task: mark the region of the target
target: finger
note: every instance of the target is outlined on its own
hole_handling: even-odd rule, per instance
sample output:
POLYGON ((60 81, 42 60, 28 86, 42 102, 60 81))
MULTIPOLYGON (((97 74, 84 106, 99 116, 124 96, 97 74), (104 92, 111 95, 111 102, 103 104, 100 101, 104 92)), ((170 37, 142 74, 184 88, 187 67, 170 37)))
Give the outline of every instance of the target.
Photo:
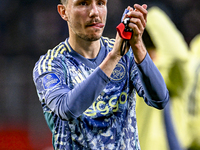
POLYGON ((141 6, 145 9, 147 9, 147 5, 145 4, 144 4, 141 6))
POLYGON ((133 30, 134 35, 139 35, 141 32, 137 24, 133 23, 129 23, 129 27, 133 30))
POLYGON ((147 17, 148 11, 147 10, 147 6, 148 5, 144 4, 142 6, 146 11, 146 13, 144 15, 145 20, 147 23, 147 17))
POLYGON ((147 6, 148 5, 144 4, 142 6, 138 4, 136 4, 135 3, 134 8, 142 13, 146 13, 147 9, 146 11, 147 8, 147 6))
POLYGON ((135 10, 131 7, 129 6, 128 6, 128 10, 131 11, 135 10))
MULTIPOLYGON (((130 18, 136 18, 140 19, 141 22, 144 28, 146 25, 146 21, 142 13, 138 11, 132 11, 127 14, 130 18)), ((134 21, 134 23, 135 23, 135 22, 134 21)))
POLYGON ((143 30, 144 30, 145 26, 144 27, 140 19, 137 18, 132 18, 130 20, 129 26, 130 28, 135 27, 135 25, 137 26, 137 33, 140 34, 140 32, 143 32, 143 30), (134 24, 134 26, 133 25, 134 24), (138 31, 138 30, 140 30, 138 31), (139 32, 139 31, 141 31, 139 32))
POLYGON ((147 5, 145 4, 141 5, 143 6, 136 4, 134 6, 135 9, 143 14, 145 21, 146 23, 147 19, 147 13, 148 13, 147 9, 147 5))

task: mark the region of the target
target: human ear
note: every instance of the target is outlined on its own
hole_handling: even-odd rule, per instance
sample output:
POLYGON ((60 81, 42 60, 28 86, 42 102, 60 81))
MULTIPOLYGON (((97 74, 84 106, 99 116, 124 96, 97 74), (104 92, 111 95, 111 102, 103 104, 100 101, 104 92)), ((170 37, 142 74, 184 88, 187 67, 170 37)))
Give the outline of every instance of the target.
POLYGON ((57 10, 63 20, 64 19, 66 21, 68 21, 68 19, 65 6, 61 4, 58 4, 57 9, 57 10))

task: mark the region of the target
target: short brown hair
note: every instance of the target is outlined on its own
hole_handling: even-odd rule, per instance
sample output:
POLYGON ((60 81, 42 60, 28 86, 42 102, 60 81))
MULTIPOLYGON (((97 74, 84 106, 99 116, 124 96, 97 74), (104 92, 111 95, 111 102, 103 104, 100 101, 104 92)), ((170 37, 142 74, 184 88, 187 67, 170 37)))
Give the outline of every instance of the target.
POLYGON ((59 0, 61 4, 62 2, 62 4, 68 1, 66 0, 59 0))

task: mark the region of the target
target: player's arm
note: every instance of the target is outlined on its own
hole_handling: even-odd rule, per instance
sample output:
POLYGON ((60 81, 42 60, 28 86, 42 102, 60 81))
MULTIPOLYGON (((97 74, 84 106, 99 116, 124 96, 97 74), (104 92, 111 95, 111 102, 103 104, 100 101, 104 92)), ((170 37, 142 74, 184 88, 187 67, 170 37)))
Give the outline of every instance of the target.
POLYGON ((63 69, 62 63, 58 61, 54 60, 53 59, 54 66, 52 66, 52 71, 50 72, 43 72, 43 73, 39 75, 38 70, 38 65, 36 65, 36 66, 33 73, 34 73, 34 80, 36 87, 40 100, 41 101, 45 103, 53 112, 61 118, 61 119, 66 120, 79 117, 83 112, 91 106, 94 100, 98 97, 105 87, 110 80, 100 68, 98 67, 83 81, 75 86, 73 89, 66 84, 66 73, 63 69))
MULTIPOLYGON (((112 50, 112 52, 111 50, 103 61, 99 66, 104 73, 109 77, 110 77, 115 67, 119 61, 122 57, 120 54, 120 50, 123 39, 120 37, 118 33, 117 33, 114 46, 112 50)), ((128 52, 128 49, 127 50, 128 52)))
POLYGON ((142 62, 145 57, 147 53, 147 51, 143 43, 142 38, 143 33, 146 26, 147 20, 147 13, 148 13, 146 9, 147 9, 147 5, 145 4, 141 6, 142 5, 135 4, 134 6, 134 10, 132 7, 128 7, 129 12, 124 16, 130 18, 130 22, 128 26, 133 30, 133 34, 131 40, 129 42, 133 51, 135 60, 138 64, 142 62))
MULTIPOLYGON (((142 36, 144 29, 146 25, 147 19, 147 5, 143 5, 141 6, 137 4, 134 5, 135 9, 135 10, 131 7, 126 8, 130 11, 126 14, 124 14, 123 18, 125 18, 129 17, 130 19, 129 27, 133 30, 133 34, 131 39, 129 42, 132 48, 134 55, 135 60, 138 64, 142 62, 145 57, 147 52, 142 40, 142 36)), ((116 65, 121 58, 122 57, 120 53, 123 40, 119 35, 117 32, 116 39, 113 49, 108 55, 105 59, 100 66, 100 67, 105 73, 109 78, 111 74, 116 65)), ((129 47, 126 48, 125 55, 127 51, 128 52, 129 47)))
POLYGON ((146 48, 143 43, 142 38, 143 33, 146 26, 147 20, 147 5, 140 5, 136 4, 135 3, 134 8, 130 7, 127 8, 129 12, 125 14, 124 18, 129 17, 130 19, 129 28, 131 28, 133 32, 131 40, 129 42, 131 46, 134 55, 134 59, 137 64, 141 85, 138 89, 138 93, 139 95, 144 97, 146 103, 151 106, 161 109, 165 106, 169 99, 169 94, 166 85, 162 76, 157 68, 149 56, 147 52, 146 48))
POLYGON ((144 98, 145 102, 150 106, 154 107, 158 109, 163 109, 166 105, 169 100, 169 93, 163 78, 159 71, 151 59, 148 53, 147 54, 144 59, 141 63, 137 65, 137 68, 139 76, 137 83, 135 85, 137 92, 139 96, 144 98))

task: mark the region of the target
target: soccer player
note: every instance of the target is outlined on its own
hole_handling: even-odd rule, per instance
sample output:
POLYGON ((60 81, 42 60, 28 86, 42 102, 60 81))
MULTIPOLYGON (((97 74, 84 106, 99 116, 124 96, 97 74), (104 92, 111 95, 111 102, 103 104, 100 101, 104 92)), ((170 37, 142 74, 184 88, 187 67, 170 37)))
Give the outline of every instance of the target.
POLYGON ((107 9, 107 0, 62 0, 57 8, 60 15, 68 24, 69 30, 69 37, 54 48, 48 51, 46 54, 41 56, 33 71, 33 76, 40 102, 41 102, 45 118, 52 132, 54 149, 79 150, 140 150, 137 127, 135 108, 136 104, 135 96, 136 92, 141 96, 148 105, 159 109, 163 109, 169 100, 169 95, 164 81, 160 73, 152 61, 142 41, 142 34, 146 25, 147 11, 147 5, 142 5, 135 4, 134 8, 128 7, 123 18, 130 18, 130 22, 127 26, 133 30, 132 38, 129 40, 128 47, 122 57, 120 51, 123 40, 117 32, 116 40, 107 38, 102 36, 103 30, 106 23, 107 9))
POLYGON ((192 141, 190 147, 191 150, 194 149, 200 149, 200 130, 199 126, 200 122, 200 82, 200 34, 199 34, 195 36, 190 43, 190 51, 189 59, 190 57, 189 65, 190 67, 187 71, 191 73, 191 82, 189 85, 188 92, 189 98, 187 104, 188 108, 189 120, 189 130, 191 134, 191 137, 192 141))
POLYGON ((189 52, 188 46, 185 41, 183 36, 166 13, 160 8, 156 6, 154 6, 148 9, 147 25, 143 34, 143 40, 147 50, 157 68, 158 68, 164 79, 170 94, 170 101, 164 110, 160 111, 147 106, 138 96, 137 100, 136 109, 139 138, 141 145, 141 150, 178 150, 187 149, 191 141, 190 135, 190 131, 188 129, 188 117, 187 113, 188 99, 188 86, 190 83, 190 73, 188 68, 192 68, 188 63, 191 58, 188 52, 189 52))

